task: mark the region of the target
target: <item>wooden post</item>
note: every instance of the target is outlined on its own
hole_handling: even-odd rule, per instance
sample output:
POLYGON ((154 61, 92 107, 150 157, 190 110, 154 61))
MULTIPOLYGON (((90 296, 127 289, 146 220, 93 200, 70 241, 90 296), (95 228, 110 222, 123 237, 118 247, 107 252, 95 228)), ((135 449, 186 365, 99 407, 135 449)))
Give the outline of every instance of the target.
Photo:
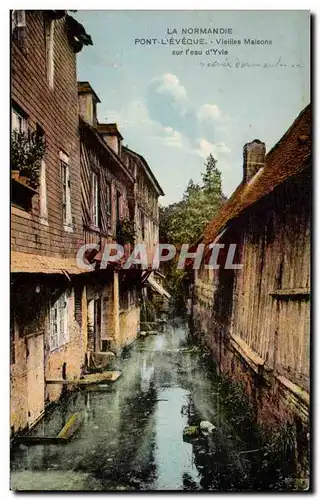
POLYGON ((120 341, 120 332, 119 311, 119 275, 117 271, 114 271, 113 282, 113 303, 114 325, 114 335, 116 346, 119 347, 120 341))
POLYGON ((94 328, 95 324, 94 323, 94 318, 95 320, 94 313, 94 299, 92 299, 88 301, 87 312, 87 322, 88 338, 87 347, 88 351, 93 351, 94 349, 94 333, 95 335, 94 328))
POLYGON ((88 322, 87 301, 87 295, 86 286, 84 286, 82 291, 81 300, 82 322, 82 345, 83 353, 82 351, 83 361, 88 348, 88 322))

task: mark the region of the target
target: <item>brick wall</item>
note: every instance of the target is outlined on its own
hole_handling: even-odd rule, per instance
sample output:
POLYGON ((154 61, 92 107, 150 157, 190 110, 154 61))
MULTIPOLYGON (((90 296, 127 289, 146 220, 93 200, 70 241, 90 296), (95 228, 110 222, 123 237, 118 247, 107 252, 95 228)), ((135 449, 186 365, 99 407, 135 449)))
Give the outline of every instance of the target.
POLYGON ((14 208, 11 215, 12 229, 12 250, 39 254, 73 256, 82 238, 80 195, 80 158, 78 128, 78 103, 76 69, 76 56, 67 38, 66 18, 54 21, 54 88, 50 89, 47 77, 46 48, 43 11, 32 11, 26 13, 26 31, 25 42, 21 48, 13 42, 12 49, 12 100, 26 113, 30 127, 34 128, 38 123, 44 131, 46 142, 46 152, 45 156, 47 193, 48 226, 41 224, 39 220, 39 195, 33 196, 32 214, 14 208), (60 174, 59 150, 61 150, 69 156, 71 189, 71 205, 74 230, 71 234, 64 231, 62 218, 62 188, 60 174))

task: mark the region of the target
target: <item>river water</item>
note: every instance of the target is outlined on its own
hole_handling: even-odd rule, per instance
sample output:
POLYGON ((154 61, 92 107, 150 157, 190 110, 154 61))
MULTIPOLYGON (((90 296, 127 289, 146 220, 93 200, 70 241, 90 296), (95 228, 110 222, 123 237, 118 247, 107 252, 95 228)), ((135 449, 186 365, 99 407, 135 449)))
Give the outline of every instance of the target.
POLYGON ((83 423, 73 439, 68 444, 18 445, 13 449, 11 459, 11 490, 84 490, 107 491, 158 490, 188 490, 243 491, 259 488, 257 481, 257 472, 262 460, 260 452, 255 450, 254 438, 248 439, 240 421, 230 419, 225 411, 219 378, 213 376, 201 350, 190 341, 186 324, 177 320, 162 327, 158 334, 138 339, 116 364, 122 371, 122 377, 112 385, 103 385, 96 389, 75 392, 53 410, 33 431, 36 435, 55 436, 75 411, 82 411, 83 423), (183 441, 183 429, 190 425, 198 425, 201 420, 208 420, 215 425, 216 429, 211 436, 190 442, 183 441))

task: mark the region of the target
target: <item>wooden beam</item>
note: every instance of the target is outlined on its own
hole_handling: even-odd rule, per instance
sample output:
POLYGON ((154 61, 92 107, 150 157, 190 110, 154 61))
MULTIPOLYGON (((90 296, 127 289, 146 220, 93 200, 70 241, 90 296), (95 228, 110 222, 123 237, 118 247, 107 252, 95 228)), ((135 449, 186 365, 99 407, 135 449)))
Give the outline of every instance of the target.
POLYGON ((67 441, 71 439, 72 435, 73 436, 80 426, 82 422, 81 413, 77 412, 70 417, 63 428, 62 428, 57 436, 57 438, 63 439, 67 441))
POLYGON ((61 379, 47 379, 45 382, 50 385, 54 384, 69 385, 77 385, 79 386, 84 385, 84 386, 92 384, 96 384, 106 382, 114 382, 123 374, 119 371, 106 371, 101 373, 95 373, 86 375, 84 378, 80 379, 67 380, 61 379))
POLYGON ((232 346, 255 372, 255 373, 260 374, 263 372, 265 361, 264 359, 260 357, 258 353, 257 353, 242 339, 238 335, 232 334, 230 337, 230 341, 232 346))
POLYGON ((300 400, 305 404, 309 406, 309 402, 310 396, 309 398, 309 393, 297 385, 295 384, 284 376, 278 374, 277 378, 280 383, 281 383, 288 389, 300 400))
POLYGON ((16 439, 17 444, 32 445, 39 445, 56 444, 60 444, 67 443, 67 439, 61 438, 54 436, 50 437, 38 436, 31 436, 25 435, 27 436, 23 436, 17 437, 17 441, 16 439))
POLYGON ((276 291, 270 293, 271 296, 276 297, 286 297, 299 296, 303 296, 307 297, 310 296, 310 289, 306 288, 298 288, 294 289, 282 289, 274 290, 276 291))
POLYGON ((33 436, 29 435, 21 436, 16 439, 19 444, 32 445, 37 445, 56 444, 67 443, 72 438, 75 433, 79 428, 82 422, 81 413, 77 412, 70 417, 64 426, 60 431, 57 436, 33 436))

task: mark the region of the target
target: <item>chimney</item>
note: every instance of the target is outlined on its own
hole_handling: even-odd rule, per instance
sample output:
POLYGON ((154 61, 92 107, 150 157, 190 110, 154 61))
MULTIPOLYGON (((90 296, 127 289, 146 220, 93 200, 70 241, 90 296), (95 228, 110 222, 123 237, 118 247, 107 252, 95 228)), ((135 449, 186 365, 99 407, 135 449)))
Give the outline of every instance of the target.
POLYGON ((245 144, 243 151, 243 182, 248 183, 258 171, 265 163, 265 144, 256 138, 255 140, 250 143, 245 144))
POLYGON ((97 121, 97 103, 101 102, 99 98, 91 86, 89 82, 85 81, 86 82, 78 82, 78 92, 79 112, 80 116, 90 125, 97 128, 98 119, 97 121))
POLYGON ((103 139, 110 148, 119 156, 121 156, 121 149, 123 137, 119 131, 116 123, 98 123, 97 128, 98 132, 103 139))

